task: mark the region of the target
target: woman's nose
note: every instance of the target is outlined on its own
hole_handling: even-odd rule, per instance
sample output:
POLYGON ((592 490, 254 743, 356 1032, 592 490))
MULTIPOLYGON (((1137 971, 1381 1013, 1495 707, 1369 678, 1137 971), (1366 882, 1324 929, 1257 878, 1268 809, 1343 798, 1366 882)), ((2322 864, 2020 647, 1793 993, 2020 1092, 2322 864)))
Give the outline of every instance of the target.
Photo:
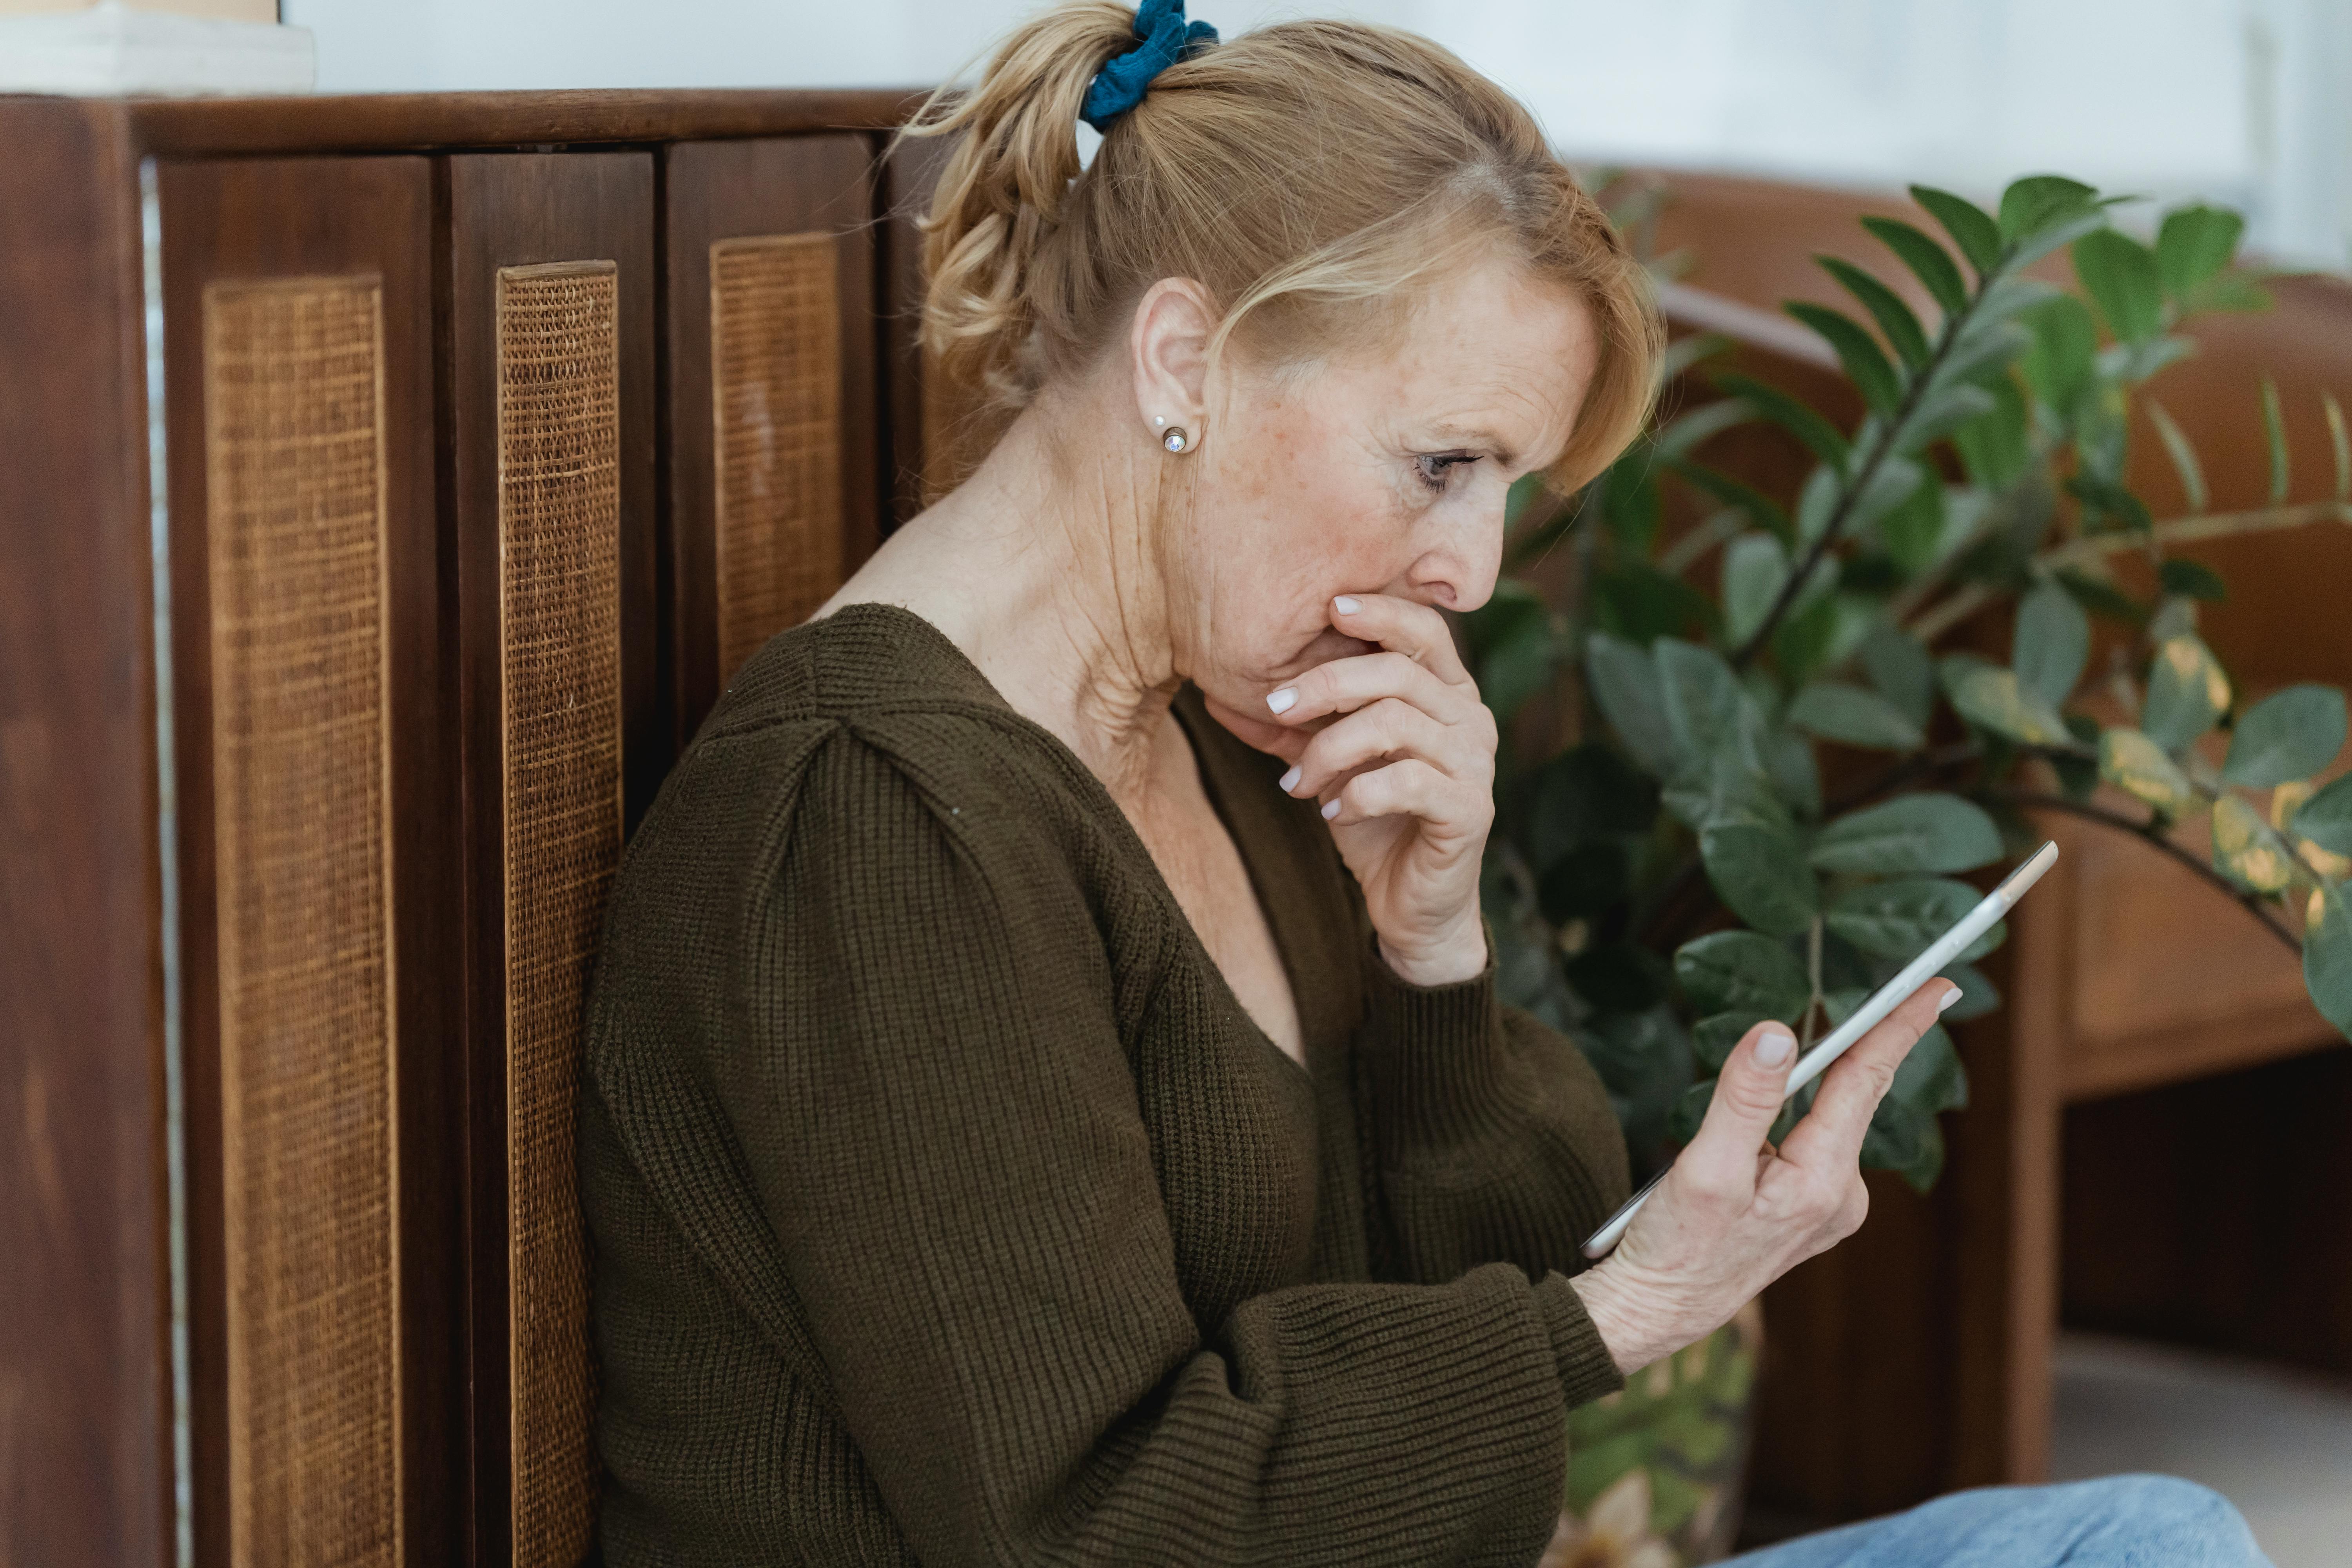
POLYGON ((1432 546, 1416 558, 1406 575, 1407 595, 1445 610, 1468 611, 1481 606, 1491 595, 1499 574, 1501 551, 1498 528, 1492 542, 1472 546, 1458 539, 1449 539, 1432 546))

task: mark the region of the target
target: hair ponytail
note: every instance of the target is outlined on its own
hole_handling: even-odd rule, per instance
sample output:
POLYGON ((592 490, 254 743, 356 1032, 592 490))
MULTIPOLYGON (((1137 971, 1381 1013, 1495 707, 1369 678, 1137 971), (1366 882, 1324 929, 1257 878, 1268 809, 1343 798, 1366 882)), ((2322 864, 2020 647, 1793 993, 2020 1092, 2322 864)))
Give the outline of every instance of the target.
POLYGON ((923 324, 923 343, 950 381, 986 386, 1000 400, 1018 400, 1030 389, 1020 367, 1034 322, 1034 303, 1026 285, 1042 237, 1060 220, 1071 184, 1082 173, 1076 130, 1088 86, 1105 60, 1132 44, 1133 12, 1111 0, 1080 0, 1048 10, 1012 33, 991 57, 978 87, 967 92, 946 87, 934 93, 903 135, 961 135, 940 174, 929 217, 922 224, 929 289, 923 324))
POLYGON ((1067 0, 1019 26, 991 57, 976 88, 936 92, 902 135, 959 135, 923 225, 929 283, 921 340, 947 384, 979 391, 999 412, 1019 407, 1045 383, 1079 371, 1120 334, 1136 299, 1158 278, 1199 281, 1225 309, 1212 351, 1240 332, 1276 356, 1309 355, 1389 324, 1416 286, 1460 255, 1501 245, 1582 300, 1599 330, 1599 360, 1553 483, 1570 489, 1595 475, 1639 433, 1664 339, 1643 274, 1598 206, 1550 150, 1526 108, 1439 46, 1408 32, 1353 23, 1306 20, 1257 28, 1168 66, 1138 105, 1109 126, 1092 163, 1081 173, 1076 130, 1089 84, 1106 61, 1134 46, 1134 12, 1113 0, 1067 0))

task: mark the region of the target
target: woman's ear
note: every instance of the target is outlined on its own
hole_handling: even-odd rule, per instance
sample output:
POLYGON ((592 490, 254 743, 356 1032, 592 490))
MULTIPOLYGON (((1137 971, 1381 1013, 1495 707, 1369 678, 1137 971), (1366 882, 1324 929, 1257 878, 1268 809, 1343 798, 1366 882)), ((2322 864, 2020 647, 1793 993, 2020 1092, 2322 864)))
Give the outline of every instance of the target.
POLYGON ((1208 289, 1190 279, 1163 279, 1151 284, 1139 301, 1130 322, 1130 353, 1137 411, 1142 429, 1156 441, 1171 426, 1182 426, 1197 443, 1206 403, 1207 350, 1220 318, 1208 289))

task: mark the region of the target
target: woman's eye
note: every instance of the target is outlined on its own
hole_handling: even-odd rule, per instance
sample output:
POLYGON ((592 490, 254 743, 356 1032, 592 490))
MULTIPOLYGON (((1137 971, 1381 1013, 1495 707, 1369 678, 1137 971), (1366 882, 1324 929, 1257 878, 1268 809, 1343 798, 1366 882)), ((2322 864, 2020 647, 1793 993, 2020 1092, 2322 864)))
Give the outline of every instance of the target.
POLYGON ((1468 454, 1453 453, 1423 455, 1415 458, 1416 474, 1425 486, 1433 491, 1444 491, 1454 468, 1475 462, 1475 457, 1468 454))

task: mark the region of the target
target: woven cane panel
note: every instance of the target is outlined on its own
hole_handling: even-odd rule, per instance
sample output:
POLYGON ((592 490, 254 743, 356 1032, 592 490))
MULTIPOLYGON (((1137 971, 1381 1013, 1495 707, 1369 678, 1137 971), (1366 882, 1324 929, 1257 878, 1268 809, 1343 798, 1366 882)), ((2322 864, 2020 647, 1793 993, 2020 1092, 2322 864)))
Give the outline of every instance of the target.
POLYGON ((713 399, 717 485, 718 636, 722 682, 774 633, 803 621, 841 584, 844 519, 840 468, 840 336, 835 238, 827 233, 722 240, 711 246, 713 399))
POLYGON ((203 296, 226 1276, 229 1510, 233 1560, 241 1565, 397 1564, 401 1554, 393 968, 389 911, 381 300, 377 279, 210 284, 203 296))
POLYGON ((573 1133, 585 983, 620 846, 619 401, 616 268, 609 261, 503 269, 498 276, 497 337, 509 1230, 509 1307, 514 1563, 572 1567, 588 1547, 594 1500, 585 1247, 577 1198, 573 1133))

